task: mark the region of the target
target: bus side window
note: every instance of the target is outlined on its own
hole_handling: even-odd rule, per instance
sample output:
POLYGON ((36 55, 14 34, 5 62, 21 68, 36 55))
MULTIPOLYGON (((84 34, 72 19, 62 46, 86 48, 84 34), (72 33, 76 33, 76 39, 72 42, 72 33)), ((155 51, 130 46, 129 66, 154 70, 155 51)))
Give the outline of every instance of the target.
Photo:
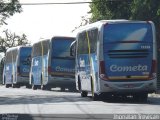
POLYGON ((78 42, 75 41, 73 42, 72 43, 70 47, 70 56, 71 56, 75 57, 76 55, 76 43, 78 42))
POLYGON ((88 54, 88 43, 86 35, 86 32, 83 32, 79 34, 78 39, 78 46, 77 50, 78 52, 76 53, 81 54, 88 54))
POLYGON ((97 47, 98 33, 98 29, 91 29, 93 30, 89 30, 88 32, 90 43, 90 48, 91 50, 90 49, 91 53, 96 53, 97 47))

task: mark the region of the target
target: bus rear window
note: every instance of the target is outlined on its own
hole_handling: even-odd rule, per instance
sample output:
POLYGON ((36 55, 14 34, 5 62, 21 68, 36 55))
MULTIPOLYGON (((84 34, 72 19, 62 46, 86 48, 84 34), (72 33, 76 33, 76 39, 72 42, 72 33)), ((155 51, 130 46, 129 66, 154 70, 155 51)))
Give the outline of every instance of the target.
POLYGON ((20 55, 20 60, 23 65, 30 65, 31 59, 31 52, 32 48, 21 48, 20 55))
POLYGON ((103 35, 104 43, 117 42, 127 42, 131 41, 148 42, 152 42, 153 38, 152 32, 152 28, 151 24, 147 23, 118 23, 116 24, 106 24, 104 27, 103 35))
POLYGON ((52 42, 52 56, 55 57, 70 57, 70 47, 71 43, 75 40, 74 39, 70 39, 64 38, 65 39, 59 38, 55 39, 53 39, 52 42))

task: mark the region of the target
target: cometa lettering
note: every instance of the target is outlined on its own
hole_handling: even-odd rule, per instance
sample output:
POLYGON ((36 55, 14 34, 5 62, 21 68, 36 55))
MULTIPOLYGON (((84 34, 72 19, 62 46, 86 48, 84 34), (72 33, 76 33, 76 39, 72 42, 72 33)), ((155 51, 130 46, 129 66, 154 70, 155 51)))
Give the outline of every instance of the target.
POLYGON ((139 71, 143 72, 147 71, 148 68, 147 65, 140 65, 140 64, 136 66, 122 66, 112 65, 110 66, 110 70, 113 72, 133 72, 131 71, 135 72, 133 71, 139 71))
POLYGON ((74 72, 75 70, 74 69, 64 68, 63 68, 59 66, 57 66, 56 69, 56 71, 63 72, 74 72))

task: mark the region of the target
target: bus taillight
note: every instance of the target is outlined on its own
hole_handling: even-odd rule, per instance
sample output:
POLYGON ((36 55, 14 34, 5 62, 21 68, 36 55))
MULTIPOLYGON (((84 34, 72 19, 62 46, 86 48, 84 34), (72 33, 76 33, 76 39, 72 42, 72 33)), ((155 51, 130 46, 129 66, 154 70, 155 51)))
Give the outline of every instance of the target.
POLYGON ((20 75, 20 66, 17 66, 17 75, 20 75))
POLYGON ((152 64, 151 69, 150 78, 155 78, 156 76, 157 66, 156 68, 157 64, 156 60, 152 60, 152 64))
POLYGON ((52 69, 51 71, 51 66, 48 66, 48 74, 52 74, 51 73, 52 69))
POLYGON ((104 61, 100 61, 99 65, 100 63, 99 67, 100 65, 99 72, 99 77, 104 80, 107 80, 107 76, 104 74, 106 74, 105 71, 105 62, 104 61))

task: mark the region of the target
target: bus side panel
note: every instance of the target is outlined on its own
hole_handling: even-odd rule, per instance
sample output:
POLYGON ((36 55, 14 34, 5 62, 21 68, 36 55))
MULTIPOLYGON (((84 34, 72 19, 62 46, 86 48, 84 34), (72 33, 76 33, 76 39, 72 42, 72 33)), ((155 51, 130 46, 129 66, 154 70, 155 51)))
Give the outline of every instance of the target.
POLYGON ((46 85, 48 82, 48 55, 44 55, 43 58, 43 59, 42 63, 43 61, 42 66, 43 66, 42 69, 42 74, 43 72, 42 77, 42 81, 43 85, 46 85))
POLYGON ((36 85, 41 85, 41 80, 42 66, 42 57, 35 57, 34 59, 33 57, 33 61, 32 72, 32 77, 31 77, 33 80, 33 84, 36 85))
POLYGON ((12 63, 9 63, 5 65, 6 69, 5 67, 5 84, 12 84, 12 63))
POLYGON ((91 79, 90 72, 91 74, 90 68, 90 64, 89 55, 83 54, 84 55, 79 55, 78 58, 78 70, 80 77, 79 75, 81 82, 81 89, 84 90, 91 91, 91 79))
POLYGON ((16 83, 16 69, 17 71, 16 66, 17 66, 15 61, 12 65, 13 66, 12 73, 12 78, 13 76, 12 80, 13 78, 13 83, 16 83))
POLYGON ((94 52, 92 55, 91 53, 91 62, 90 60, 91 64, 91 71, 92 77, 91 75, 93 82, 94 89, 95 93, 97 91, 99 91, 100 86, 99 88, 98 74, 98 66, 97 62, 98 64, 97 60, 97 56, 94 52))

